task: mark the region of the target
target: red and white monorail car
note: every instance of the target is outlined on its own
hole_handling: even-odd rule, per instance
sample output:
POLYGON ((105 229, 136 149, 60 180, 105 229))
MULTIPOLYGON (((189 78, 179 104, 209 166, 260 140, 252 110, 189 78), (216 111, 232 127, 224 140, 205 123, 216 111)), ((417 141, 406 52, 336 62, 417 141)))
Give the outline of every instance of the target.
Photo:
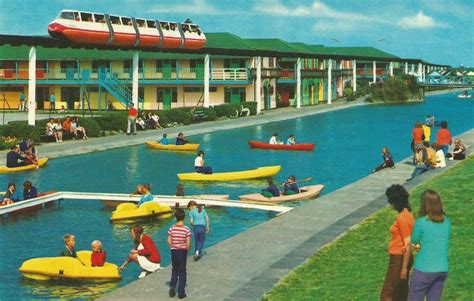
POLYGON ((102 45, 137 47, 151 47, 174 48, 197 49, 203 48, 206 43, 206 37, 197 24, 190 23, 189 20, 182 24, 174 22, 162 21, 140 18, 128 17, 97 13, 68 10, 64 10, 59 13, 57 18, 48 25, 48 31, 51 36, 55 38, 64 38, 74 43, 80 43, 102 45))

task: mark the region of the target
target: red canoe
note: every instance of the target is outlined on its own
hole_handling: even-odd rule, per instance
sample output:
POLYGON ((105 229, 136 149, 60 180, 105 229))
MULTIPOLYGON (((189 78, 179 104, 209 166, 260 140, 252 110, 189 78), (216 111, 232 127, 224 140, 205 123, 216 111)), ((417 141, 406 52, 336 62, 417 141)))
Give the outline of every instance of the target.
POLYGON ((249 141, 248 144, 249 144, 251 148, 267 149, 280 150, 284 150, 305 151, 313 151, 315 146, 315 144, 309 143, 305 143, 292 145, 280 144, 271 144, 263 142, 253 141, 249 141))

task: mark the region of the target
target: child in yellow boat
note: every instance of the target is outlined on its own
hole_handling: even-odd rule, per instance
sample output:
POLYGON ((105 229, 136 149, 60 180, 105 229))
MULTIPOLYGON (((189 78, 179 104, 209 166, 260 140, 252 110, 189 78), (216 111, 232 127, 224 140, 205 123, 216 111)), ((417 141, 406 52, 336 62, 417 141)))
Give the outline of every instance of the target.
POLYGON ((130 196, 142 195, 142 188, 141 190, 142 184, 139 184, 136 186, 136 190, 135 191, 130 193, 130 196))
POLYGON ((194 166, 197 173, 208 174, 212 174, 212 167, 209 166, 205 166, 204 155, 205 155, 204 151, 199 151, 195 160, 194 166))
POLYGON ((64 244, 65 242, 65 247, 63 251, 61 252, 59 256, 63 256, 76 258, 77 259, 84 265, 85 265, 78 257, 75 250, 75 245, 76 241, 75 240, 75 236, 71 234, 67 234, 63 236, 64 244))
POLYGON ((94 240, 91 244, 92 251, 91 258, 91 266, 94 267, 103 267, 106 261, 106 253, 102 248, 102 242, 99 240, 94 240))
POLYGON ((164 133, 162 137, 159 142, 160 144, 165 145, 169 145, 169 141, 167 137, 167 133, 164 133))
POLYGON ((137 205, 137 206, 141 206, 143 203, 153 201, 153 196, 150 191, 151 189, 151 185, 149 184, 145 184, 141 186, 141 197, 139 202, 137 205))
POLYGON ((288 181, 283 184, 284 186, 284 190, 283 194, 286 195, 291 195, 296 194, 300 192, 299 189, 298 185, 296 183, 296 177, 293 175, 292 175, 288 177, 288 181))

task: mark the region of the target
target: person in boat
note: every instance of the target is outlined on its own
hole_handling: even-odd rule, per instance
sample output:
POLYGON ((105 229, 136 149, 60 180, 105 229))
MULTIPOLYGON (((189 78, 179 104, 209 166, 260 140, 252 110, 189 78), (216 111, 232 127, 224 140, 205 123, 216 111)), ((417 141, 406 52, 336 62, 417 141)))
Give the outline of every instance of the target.
POLYGON ((284 144, 279 140, 278 139, 278 133, 274 132, 276 133, 273 133, 273 134, 269 141, 269 144, 284 144))
POLYGON ((425 124, 430 127, 436 126, 435 125, 435 117, 431 115, 427 115, 425 120, 425 124))
POLYGON ((25 163, 26 158, 20 154, 20 149, 18 145, 14 145, 16 146, 12 146, 10 152, 7 153, 6 161, 6 165, 8 168, 12 168, 24 166, 26 165, 26 161, 25 163))
POLYGON ((297 144, 297 141, 296 143, 295 138, 293 134, 290 134, 288 139, 286 143, 288 145, 293 145, 297 144))
POLYGON ((438 132, 437 135, 437 139, 436 141, 444 152, 445 156, 447 156, 449 147, 452 143, 452 137, 451 133, 448 128, 448 122, 446 121, 442 121, 441 124, 441 128, 438 132))
POLYGON ((31 164, 35 165, 39 165, 36 154, 36 150, 34 146, 33 142, 30 143, 29 147, 25 153, 24 158, 25 156, 25 161, 26 165, 31 165, 31 164))
POLYGON ((184 145, 186 144, 190 142, 184 139, 184 134, 181 132, 180 132, 177 137, 176 140, 176 145, 184 145))
POLYGON ((184 189, 184 185, 182 183, 178 183, 178 185, 176 187, 176 191, 175 195, 178 196, 183 196, 181 197, 185 196, 184 189))
POLYGON ((288 177, 288 181, 284 183, 283 182, 284 188, 283 194, 286 195, 291 195, 296 194, 300 192, 298 185, 296 183, 296 177, 293 175, 292 175, 288 177))
POLYGON ((197 173, 208 174, 212 174, 212 167, 209 166, 205 166, 204 155, 205 155, 204 151, 199 151, 195 160, 194 166, 197 173))
POLYGON ((103 249, 102 246, 102 242, 99 240, 94 240, 91 244, 92 251, 91 256, 91 266, 94 267, 103 267, 106 261, 106 253, 103 249))
POLYGON ((431 146, 436 152, 436 163, 435 167, 437 168, 441 168, 446 167, 446 159, 442 150, 438 144, 436 143, 438 142, 433 142, 431 146))
POLYGON ((130 196, 133 196, 142 195, 142 186, 143 186, 142 184, 139 184, 136 186, 136 190, 135 191, 130 193, 130 196))
POLYGON ((466 98, 469 94, 467 90, 464 90, 463 94, 466 98))
POLYGON ((19 196, 16 190, 16 185, 13 183, 8 183, 7 189, 0 205, 7 205, 12 204, 20 200, 19 196))
POLYGON ((264 189, 262 189, 261 194, 265 197, 269 198, 273 197, 277 197, 280 196, 280 192, 277 186, 274 184, 273 179, 274 178, 269 178, 267 179, 268 187, 264 189))
POLYGON ((143 233, 144 231, 142 226, 137 225, 130 228, 130 233, 134 241, 135 246, 130 252, 128 259, 119 267, 119 271, 123 271, 130 262, 135 262, 139 265, 142 270, 141 274, 137 277, 140 279, 143 278, 149 274, 158 271, 161 267, 160 265, 161 261, 161 257, 157 247, 151 237, 143 233))
POLYGON ((393 158, 388 148, 387 147, 383 147, 382 150, 382 154, 384 162, 373 170, 372 173, 378 172, 379 171, 385 168, 395 168, 395 164, 393 160, 393 158))
POLYGON ((31 182, 32 181, 25 181, 23 184, 23 200, 26 200, 36 198, 38 194, 37 191, 36 187, 33 186, 31 182))
POLYGON ((63 236, 64 244, 65 242, 65 247, 59 256, 72 257, 77 259, 84 265, 85 265, 80 259, 77 255, 77 254, 75 250, 75 245, 76 241, 75 240, 75 236, 71 234, 67 234, 63 236))
POLYGON ((210 227, 209 218, 206 211, 202 205, 198 205, 196 201, 190 201, 187 207, 190 211, 189 217, 190 219, 190 223, 193 227, 193 230, 195 242, 195 248, 194 261, 198 261, 202 256, 202 252, 205 240, 206 234, 210 232, 210 227))
POLYGON ((150 191, 151 189, 151 185, 149 184, 143 184, 141 187, 141 195, 139 203, 136 205, 139 207, 144 203, 148 202, 153 201, 154 198, 150 191))
POLYGON ((448 154, 448 156, 447 156, 449 160, 464 160, 466 157, 466 147, 461 141, 459 138, 456 138, 454 143, 454 145, 455 143, 453 152, 448 154))
POLYGON ((167 137, 167 133, 164 133, 162 137, 159 142, 160 144, 165 145, 169 145, 169 141, 167 137))

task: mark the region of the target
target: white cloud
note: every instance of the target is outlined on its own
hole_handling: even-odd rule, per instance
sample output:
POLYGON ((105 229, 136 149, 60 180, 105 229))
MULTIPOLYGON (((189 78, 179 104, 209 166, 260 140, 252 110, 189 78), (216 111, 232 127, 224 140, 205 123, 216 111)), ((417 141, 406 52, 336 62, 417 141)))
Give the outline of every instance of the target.
POLYGON ((421 10, 416 16, 408 16, 401 19, 397 24, 403 28, 410 29, 416 29, 431 28, 444 26, 444 25, 435 21, 433 17, 425 15, 421 10))
POLYGON ((221 13, 214 5, 210 4, 205 0, 193 0, 185 4, 161 4, 155 5, 151 8, 151 12, 158 13, 180 13, 184 14, 205 15, 216 15, 221 13))
POLYGON ((255 7, 254 6, 255 11, 272 15, 285 16, 311 16, 311 9, 307 7, 303 6, 297 6, 293 8, 288 7, 283 4, 278 0, 262 0, 257 3, 255 7))

